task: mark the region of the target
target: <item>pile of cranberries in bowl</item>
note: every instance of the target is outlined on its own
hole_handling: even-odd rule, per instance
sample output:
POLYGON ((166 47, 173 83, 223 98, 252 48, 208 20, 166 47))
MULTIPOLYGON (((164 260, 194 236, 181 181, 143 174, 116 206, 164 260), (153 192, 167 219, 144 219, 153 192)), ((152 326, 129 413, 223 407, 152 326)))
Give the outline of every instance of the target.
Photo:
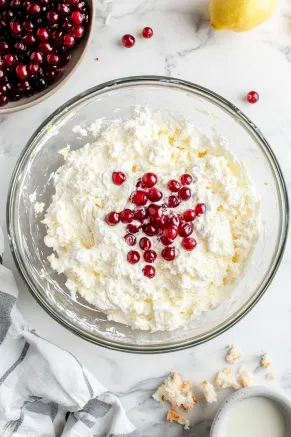
POLYGON ((4 106, 11 101, 17 101, 24 97, 28 97, 45 89, 59 78, 64 66, 71 60, 71 52, 84 36, 90 19, 87 1, 77 0, 0 0, 0 106, 4 106))
MULTIPOLYGON (((178 214, 174 211, 179 205, 191 198, 191 190, 189 186, 193 182, 193 177, 189 174, 185 174, 181 175, 180 180, 170 180, 167 185, 168 194, 157 188, 158 180, 158 176, 154 173, 149 172, 144 174, 137 182, 135 191, 132 193, 129 199, 134 206, 131 208, 127 208, 119 212, 113 211, 107 214, 105 218, 106 223, 110 226, 117 226, 120 222, 126 225, 124 239, 129 246, 134 246, 138 244, 143 253, 144 262, 150 263, 143 268, 144 275, 149 278, 154 278, 156 271, 153 265, 158 256, 157 252, 151 249, 153 238, 157 239, 164 247, 161 251, 160 256, 167 261, 173 261, 176 257, 175 240, 180 239, 180 244, 181 248, 187 251, 191 251, 195 249, 197 245, 197 241, 191 235, 194 229, 193 223, 196 217, 200 216, 206 212, 206 205, 203 203, 198 203, 191 209, 186 209, 178 214), (136 235, 141 232, 142 237, 138 240, 136 235)), ((122 172, 114 172, 112 175, 112 182, 117 185, 123 185, 126 181, 126 175, 122 172)), ((132 264, 137 264, 140 260, 140 253, 136 250, 130 250, 127 255, 127 261, 132 264)))

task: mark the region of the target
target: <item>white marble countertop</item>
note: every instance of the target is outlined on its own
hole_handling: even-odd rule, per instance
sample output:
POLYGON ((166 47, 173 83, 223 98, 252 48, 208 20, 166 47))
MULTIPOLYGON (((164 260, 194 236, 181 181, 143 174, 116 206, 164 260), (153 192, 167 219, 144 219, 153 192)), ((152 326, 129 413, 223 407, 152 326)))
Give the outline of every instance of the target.
MULTIPOLYGON (((167 75, 192 81, 209 88, 224 96, 243 110, 261 129, 269 141, 282 167, 289 190, 291 187, 291 0, 282 1, 275 16, 264 25, 251 32, 240 34, 225 32, 216 32, 210 27, 206 0, 115 0, 106 3, 98 0, 96 4, 96 16, 95 29, 88 53, 78 70, 58 93, 34 108, 0 118, 0 172, 1 176, 0 193, 0 224, 5 230, 5 202, 10 178, 15 164, 22 149, 32 133, 49 114, 71 97, 87 88, 118 77, 145 74, 167 75), (138 37, 135 47, 129 50, 120 46, 120 37, 126 33, 138 34, 146 24, 151 26, 156 34, 150 41, 138 37), (254 106, 244 102, 244 95, 253 88, 260 93, 260 102, 254 106)), ((17 272, 11 256, 6 236, 4 264, 15 272, 20 290, 19 307, 28 322, 38 330, 40 334, 72 352, 112 391, 119 394, 133 423, 140 429, 142 435, 154 437, 189 435, 193 437, 206 437, 218 404, 209 407, 203 402, 190 413, 191 429, 186 432, 178 425, 165 423, 166 407, 161 406, 151 399, 151 394, 166 374, 173 370, 179 371, 196 385, 204 379, 210 379, 224 364, 225 347, 234 343, 240 346, 244 354, 244 362, 255 374, 255 383, 281 388, 291 396, 291 345, 290 341, 291 317, 290 277, 291 273, 291 244, 287 246, 283 261, 269 290, 251 313, 225 334, 199 347, 164 355, 147 356, 127 354, 104 349, 88 343, 69 332, 50 318, 34 300, 17 272), (263 370, 258 367, 259 355, 267 351, 273 360, 272 370, 278 375, 275 382, 267 382, 263 370)), ((225 390, 219 394, 219 401, 223 400, 229 392, 225 390)))

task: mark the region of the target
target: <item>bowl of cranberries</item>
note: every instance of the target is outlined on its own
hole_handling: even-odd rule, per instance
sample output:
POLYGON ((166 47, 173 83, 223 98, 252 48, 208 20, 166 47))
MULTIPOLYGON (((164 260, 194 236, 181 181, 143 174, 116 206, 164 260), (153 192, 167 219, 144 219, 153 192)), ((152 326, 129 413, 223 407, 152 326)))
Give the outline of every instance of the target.
POLYGON ((93 21, 93 0, 0 0, 0 114, 7 113, 27 108, 43 100, 54 92, 66 81, 76 68, 84 56, 91 32, 93 21))

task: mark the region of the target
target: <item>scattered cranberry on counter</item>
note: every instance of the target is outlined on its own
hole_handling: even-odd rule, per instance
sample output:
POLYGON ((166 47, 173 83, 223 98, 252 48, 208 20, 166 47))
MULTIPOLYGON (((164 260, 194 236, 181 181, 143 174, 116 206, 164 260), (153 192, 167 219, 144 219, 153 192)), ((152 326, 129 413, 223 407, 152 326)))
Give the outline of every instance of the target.
POLYGON ((130 35, 131 34, 127 34, 122 37, 122 43, 124 47, 129 48, 133 47, 135 43, 135 39, 134 36, 130 35))
POLYGON ((257 103, 259 99, 259 94, 255 91, 250 91, 247 95, 247 101, 252 104, 257 103))
POLYGON ((153 29, 149 27, 145 27, 142 32, 143 37, 147 39, 151 38, 153 35, 153 29))
POLYGON ((0 0, 0 84, 5 84, 6 88, 4 93, 1 87, 0 92, 0 106, 4 106, 7 102, 19 100, 23 97, 32 95, 45 89, 59 78, 63 67, 70 61, 72 48, 79 42, 85 33, 89 20, 89 10, 87 2, 82 0, 39 0, 35 1, 25 0, 14 0, 10 1, 0 0))

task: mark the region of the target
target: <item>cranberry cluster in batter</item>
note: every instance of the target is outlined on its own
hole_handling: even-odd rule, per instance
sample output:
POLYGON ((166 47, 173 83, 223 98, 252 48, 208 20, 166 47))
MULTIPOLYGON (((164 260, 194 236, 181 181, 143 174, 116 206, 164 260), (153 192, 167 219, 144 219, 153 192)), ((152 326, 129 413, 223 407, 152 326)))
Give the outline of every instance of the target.
MULTIPOLYGON (((194 229, 193 222, 197 216, 206 213, 206 205, 203 203, 199 203, 192 209, 188 209, 178 214, 173 210, 183 202, 191 199, 191 190, 189 186, 193 180, 191 174, 183 174, 179 180, 169 180, 167 187, 171 194, 167 197, 164 197, 164 193, 156 186, 158 182, 158 176, 154 173, 149 172, 144 174, 137 182, 136 189, 130 196, 130 201, 135 205, 133 209, 127 208, 119 212, 113 211, 108 214, 105 219, 108 225, 114 226, 121 222, 126 225, 126 234, 124 238, 129 247, 137 244, 137 234, 141 232, 148 237, 142 236, 139 241, 139 247, 144 251, 143 256, 145 262, 150 263, 143 268, 144 275, 149 278, 153 278, 156 272, 155 268, 150 264, 154 263, 157 257, 157 252, 151 249, 152 245, 150 238, 156 238, 165 246, 161 253, 162 258, 168 261, 173 261, 176 256, 176 251, 173 243, 177 238, 181 238, 181 247, 188 251, 194 250, 197 244, 196 240, 191 235, 194 229), (156 204, 162 200, 163 204, 156 204)), ((122 185, 126 180, 126 175, 121 172, 114 172, 112 175, 112 180, 115 185, 122 185)), ((135 250, 130 250, 127 255, 127 259, 129 263, 134 264, 138 263, 140 259, 140 253, 135 250)))

